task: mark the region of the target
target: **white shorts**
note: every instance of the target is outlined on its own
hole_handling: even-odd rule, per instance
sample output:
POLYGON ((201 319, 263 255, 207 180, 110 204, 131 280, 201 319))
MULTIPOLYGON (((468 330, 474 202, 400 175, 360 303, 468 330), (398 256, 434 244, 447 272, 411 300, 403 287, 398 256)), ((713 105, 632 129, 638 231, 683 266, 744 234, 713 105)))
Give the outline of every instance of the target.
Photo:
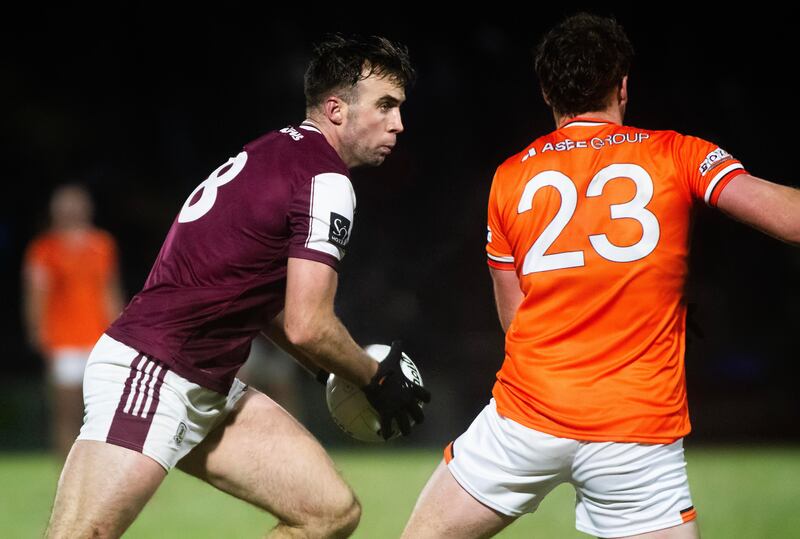
POLYGON ((569 482, 576 490, 576 529, 600 537, 615 537, 639 534, 675 526, 694 519, 696 515, 690 496, 682 443, 682 439, 668 445, 609 442, 587 442, 557 437, 534 430, 499 415, 493 398, 467 430, 444 450, 450 472, 461 486, 481 503, 503 514, 515 517, 534 512, 544 497, 560 483, 569 482))
POLYGON ((50 373, 51 380, 55 385, 62 386, 80 387, 82 383, 84 374, 91 348, 79 348, 65 347, 54 349, 51 354, 50 373))
POLYGON ((84 423, 77 440, 100 441, 132 449, 152 458, 168 471, 210 433, 229 413, 248 387, 237 379, 226 396, 191 382, 169 370, 156 359, 148 357, 104 334, 92 350, 85 373, 83 390, 85 410, 84 423))

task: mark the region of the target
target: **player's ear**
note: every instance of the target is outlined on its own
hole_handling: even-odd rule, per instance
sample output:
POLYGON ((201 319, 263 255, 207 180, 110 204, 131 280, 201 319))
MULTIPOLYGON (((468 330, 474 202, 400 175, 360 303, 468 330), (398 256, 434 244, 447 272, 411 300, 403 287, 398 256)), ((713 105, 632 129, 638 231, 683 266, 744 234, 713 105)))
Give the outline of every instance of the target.
POLYGON ((618 99, 620 106, 624 107, 627 103, 628 99, 628 95, 627 86, 628 77, 626 74, 622 79, 619 89, 618 95, 618 99))
POLYGON ((550 107, 551 105, 550 101, 547 95, 542 88, 541 93, 542 97, 547 106, 550 107))
POLYGON ((323 108, 326 118, 332 123, 337 126, 343 123, 345 116, 346 103, 341 99, 335 95, 331 95, 324 100, 323 108))

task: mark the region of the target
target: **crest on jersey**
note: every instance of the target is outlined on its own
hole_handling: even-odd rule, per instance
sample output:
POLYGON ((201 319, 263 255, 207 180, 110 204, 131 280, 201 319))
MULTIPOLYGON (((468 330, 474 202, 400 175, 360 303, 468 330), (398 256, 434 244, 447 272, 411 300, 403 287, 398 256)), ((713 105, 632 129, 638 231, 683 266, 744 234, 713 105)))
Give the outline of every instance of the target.
POLYGON ((725 161, 732 160, 733 158, 730 154, 721 148, 717 147, 716 149, 709 153, 699 167, 700 176, 705 176, 708 171, 725 161))
POLYGON ((335 212, 330 212, 330 224, 328 241, 338 247, 342 248, 346 247, 347 243, 349 242, 352 224, 349 219, 335 212))

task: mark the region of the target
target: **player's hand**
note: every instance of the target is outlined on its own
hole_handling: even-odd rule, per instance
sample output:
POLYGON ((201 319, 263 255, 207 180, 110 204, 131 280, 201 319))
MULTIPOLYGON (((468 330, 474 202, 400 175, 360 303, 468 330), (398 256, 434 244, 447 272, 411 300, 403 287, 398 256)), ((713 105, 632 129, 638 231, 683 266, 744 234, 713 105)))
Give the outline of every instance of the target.
POLYGON ((379 365, 377 372, 368 385, 362 388, 369 402, 379 412, 381 428, 380 434, 386 441, 393 435, 392 421, 396 420, 401 432, 405 436, 409 435, 411 429, 410 418, 416 423, 423 423, 424 417, 420 402, 429 403, 431 396, 429 391, 408 379, 403 373, 401 368, 402 346, 400 341, 394 341, 387 356, 379 365))

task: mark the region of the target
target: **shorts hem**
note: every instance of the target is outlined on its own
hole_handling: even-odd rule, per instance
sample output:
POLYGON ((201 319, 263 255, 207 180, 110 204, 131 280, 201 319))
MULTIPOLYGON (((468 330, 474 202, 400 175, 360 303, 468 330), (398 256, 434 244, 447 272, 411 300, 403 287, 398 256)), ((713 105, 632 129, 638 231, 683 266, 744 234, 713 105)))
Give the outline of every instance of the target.
POLYGON ((496 511, 508 516, 516 518, 524 515, 525 511, 514 510, 510 509, 490 500, 477 492, 478 491, 452 467, 451 463, 447 463, 447 467, 449 472, 460 486, 469 494, 480 503, 496 511))
MULTIPOLYGON (((668 521, 664 521, 660 523, 655 523, 638 527, 634 527, 618 529, 611 531, 603 531, 599 529, 580 524, 576 522, 575 528, 579 531, 585 533, 601 538, 611 538, 642 534, 662 530, 675 527, 685 523, 682 519, 668 521)), ((690 522, 696 518, 685 521, 690 522)))
POLYGON ((76 441, 94 441, 125 448, 143 455, 153 460, 168 472, 175 466, 169 466, 167 462, 163 459, 152 453, 143 449, 141 450, 135 445, 123 440, 108 438, 102 438, 89 436, 79 435, 76 441))

